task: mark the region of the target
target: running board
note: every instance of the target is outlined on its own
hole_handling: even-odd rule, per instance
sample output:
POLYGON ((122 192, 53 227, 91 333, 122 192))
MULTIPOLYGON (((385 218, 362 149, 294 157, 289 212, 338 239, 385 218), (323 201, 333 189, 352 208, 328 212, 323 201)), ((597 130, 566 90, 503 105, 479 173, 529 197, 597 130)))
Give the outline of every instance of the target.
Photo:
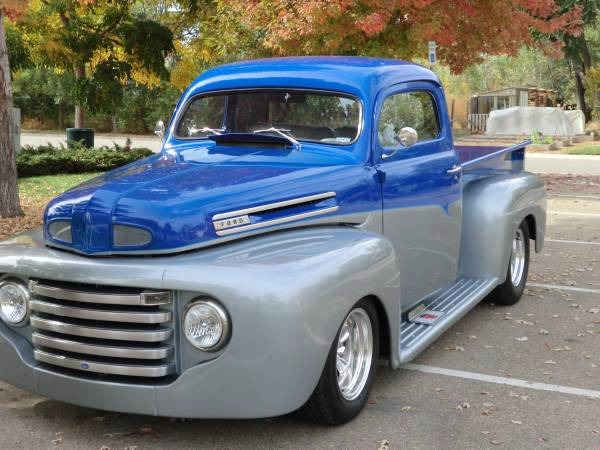
POLYGON ((475 306, 488 294, 494 289, 497 283, 497 278, 461 278, 450 287, 437 295, 433 300, 424 302, 429 310, 443 313, 432 324, 425 324, 408 321, 401 324, 400 350, 400 363, 405 363, 410 361, 431 344, 443 333, 475 306))

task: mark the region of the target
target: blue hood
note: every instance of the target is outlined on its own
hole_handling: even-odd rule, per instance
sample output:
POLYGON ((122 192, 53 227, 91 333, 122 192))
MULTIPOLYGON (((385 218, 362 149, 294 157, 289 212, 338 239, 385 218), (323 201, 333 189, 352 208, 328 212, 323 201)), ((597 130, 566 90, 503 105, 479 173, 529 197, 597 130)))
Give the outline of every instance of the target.
POLYGON ((196 145, 176 151, 171 150, 113 171, 79 186, 53 199, 46 208, 44 232, 48 244, 91 255, 103 255, 119 253, 141 254, 172 253, 279 228, 317 222, 360 222, 377 199, 371 198, 375 190, 369 187, 373 180, 373 171, 350 152, 306 146, 300 152, 276 149, 204 146, 196 145), (142 246, 114 246, 113 228, 118 224, 140 228, 150 233, 152 241, 142 246), (229 230, 226 236, 215 229, 214 218, 249 209, 246 225, 255 226, 229 230), (72 244, 51 239, 47 226, 57 219, 71 221, 72 244), (288 206, 285 202, 304 197, 317 197, 314 201, 288 206), (280 208, 261 211, 260 206, 283 202, 280 208), (336 193, 325 198, 317 198, 324 193, 336 193))

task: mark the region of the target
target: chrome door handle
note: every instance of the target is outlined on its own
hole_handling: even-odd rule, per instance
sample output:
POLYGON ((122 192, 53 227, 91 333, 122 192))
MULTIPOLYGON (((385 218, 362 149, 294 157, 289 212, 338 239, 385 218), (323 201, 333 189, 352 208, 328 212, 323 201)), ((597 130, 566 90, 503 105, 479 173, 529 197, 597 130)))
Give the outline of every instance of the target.
POLYGON ((462 170, 462 167, 460 166, 455 166, 452 168, 447 170, 447 174, 450 175, 455 175, 459 174, 462 170))

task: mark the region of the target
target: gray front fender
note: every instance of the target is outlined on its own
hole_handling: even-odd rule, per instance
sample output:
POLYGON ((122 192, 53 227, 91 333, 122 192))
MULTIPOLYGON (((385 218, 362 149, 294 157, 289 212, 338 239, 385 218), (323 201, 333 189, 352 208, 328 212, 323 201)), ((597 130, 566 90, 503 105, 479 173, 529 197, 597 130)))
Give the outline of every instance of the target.
MULTIPOLYGON (((300 407, 308 398, 317 384, 336 333, 352 306, 363 297, 375 296, 380 300, 391 327, 390 333, 392 364, 397 365, 397 356, 399 305, 398 270, 393 247, 383 236, 347 227, 321 227, 277 233, 223 247, 206 260, 202 254, 183 255, 165 271, 164 287, 182 290, 197 290, 196 274, 201 273, 207 290, 225 305, 232 317, 233 335, 226 351, 218 375, 233 398, 245 398, 243 409, 256 408, 255 402, 274 404, 270 412, 279 414, 300 407), (257 393, 273 392, 268 398, 256 398, 257 393), (245 379, 243 383, 235 382, 241 373, 245 379)), ((204 369, 199 367, 186 371, 178 380, 176 392, 162 391, 157 396, 158 401, 174 395, 178 405, 189 401, 189 390, 179 386, 193 386, 204 369)), ((213 405, 220 404, 221 392, 214 396, 213 405)))
POLYGON ((545 184, 537 175, 526 172, 508 172, 482 178, 466 179, 463 194, 463 216, 461 240, 460 273, 464 276, 474 277, 489 276, 496 277, 501 284, 506 277, 512 239, 520 223, 527 218, 533 218, 536 227, 531 233, 535 238, 535 247, 538 252, 543 248, 546 219, 546 197, 545 184))
POLYGON ((178 377, 168 384, 122 383, 68 375, 37 364, 33 358, 30 327, 21 327, 17 334, 0 324, 0 379, 49 397, 90 407, 135 413, 177 417, 218 418, 245 418, 273 416, 289 412, 301 406, 309 397, 317 383, 333 340, 346 314, 357 301, 366 296, 378 297, 390 325, 391 365, 398 366, 399 318, 398 268, 393 246, 384 236, 354 228, 326 226, 284 231, 182 254, 153 258, 132 257, 91 258, 46 247, 39 232, 26 233, 0 244, 0 273, 22 279, 37 278, 89 284, 170 289, 176 292, 173 308, 176 337, 178 377), (182 336, 180 324, 182 312, 189 301, 204 295, 210 295, 222 303, 230 314, 232 326, 230 342, 222 351, 212 355, 196 351, 182 336))

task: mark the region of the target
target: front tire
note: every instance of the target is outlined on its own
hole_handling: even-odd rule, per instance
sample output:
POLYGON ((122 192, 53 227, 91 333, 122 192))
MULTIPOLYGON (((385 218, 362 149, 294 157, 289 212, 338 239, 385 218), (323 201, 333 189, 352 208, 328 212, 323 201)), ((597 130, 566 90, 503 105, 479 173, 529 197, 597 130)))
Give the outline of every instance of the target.
POLYGON ((337 333, 331 348, 323 371, 319 381, 313 393, 301 411, 309 418, 317 422, 330 425, 337 425, 345 423, 351 420, 359 414, 367 403, 374 380, 379 356, 379 323, 376 309, 370 301, 363 299, 356 304, 348 314, 337 333))
POLYGON ((496 287, 489 297, 489 301, 495 304, 500 305, 507 306, 516 304, 520 299, 524 291, 528 275, 530 248, 530 238, 528 225, 526 221, 523 221, 515 233, 511 245, 511 254, 507 271, 506 281, 502 284, 496 287))

